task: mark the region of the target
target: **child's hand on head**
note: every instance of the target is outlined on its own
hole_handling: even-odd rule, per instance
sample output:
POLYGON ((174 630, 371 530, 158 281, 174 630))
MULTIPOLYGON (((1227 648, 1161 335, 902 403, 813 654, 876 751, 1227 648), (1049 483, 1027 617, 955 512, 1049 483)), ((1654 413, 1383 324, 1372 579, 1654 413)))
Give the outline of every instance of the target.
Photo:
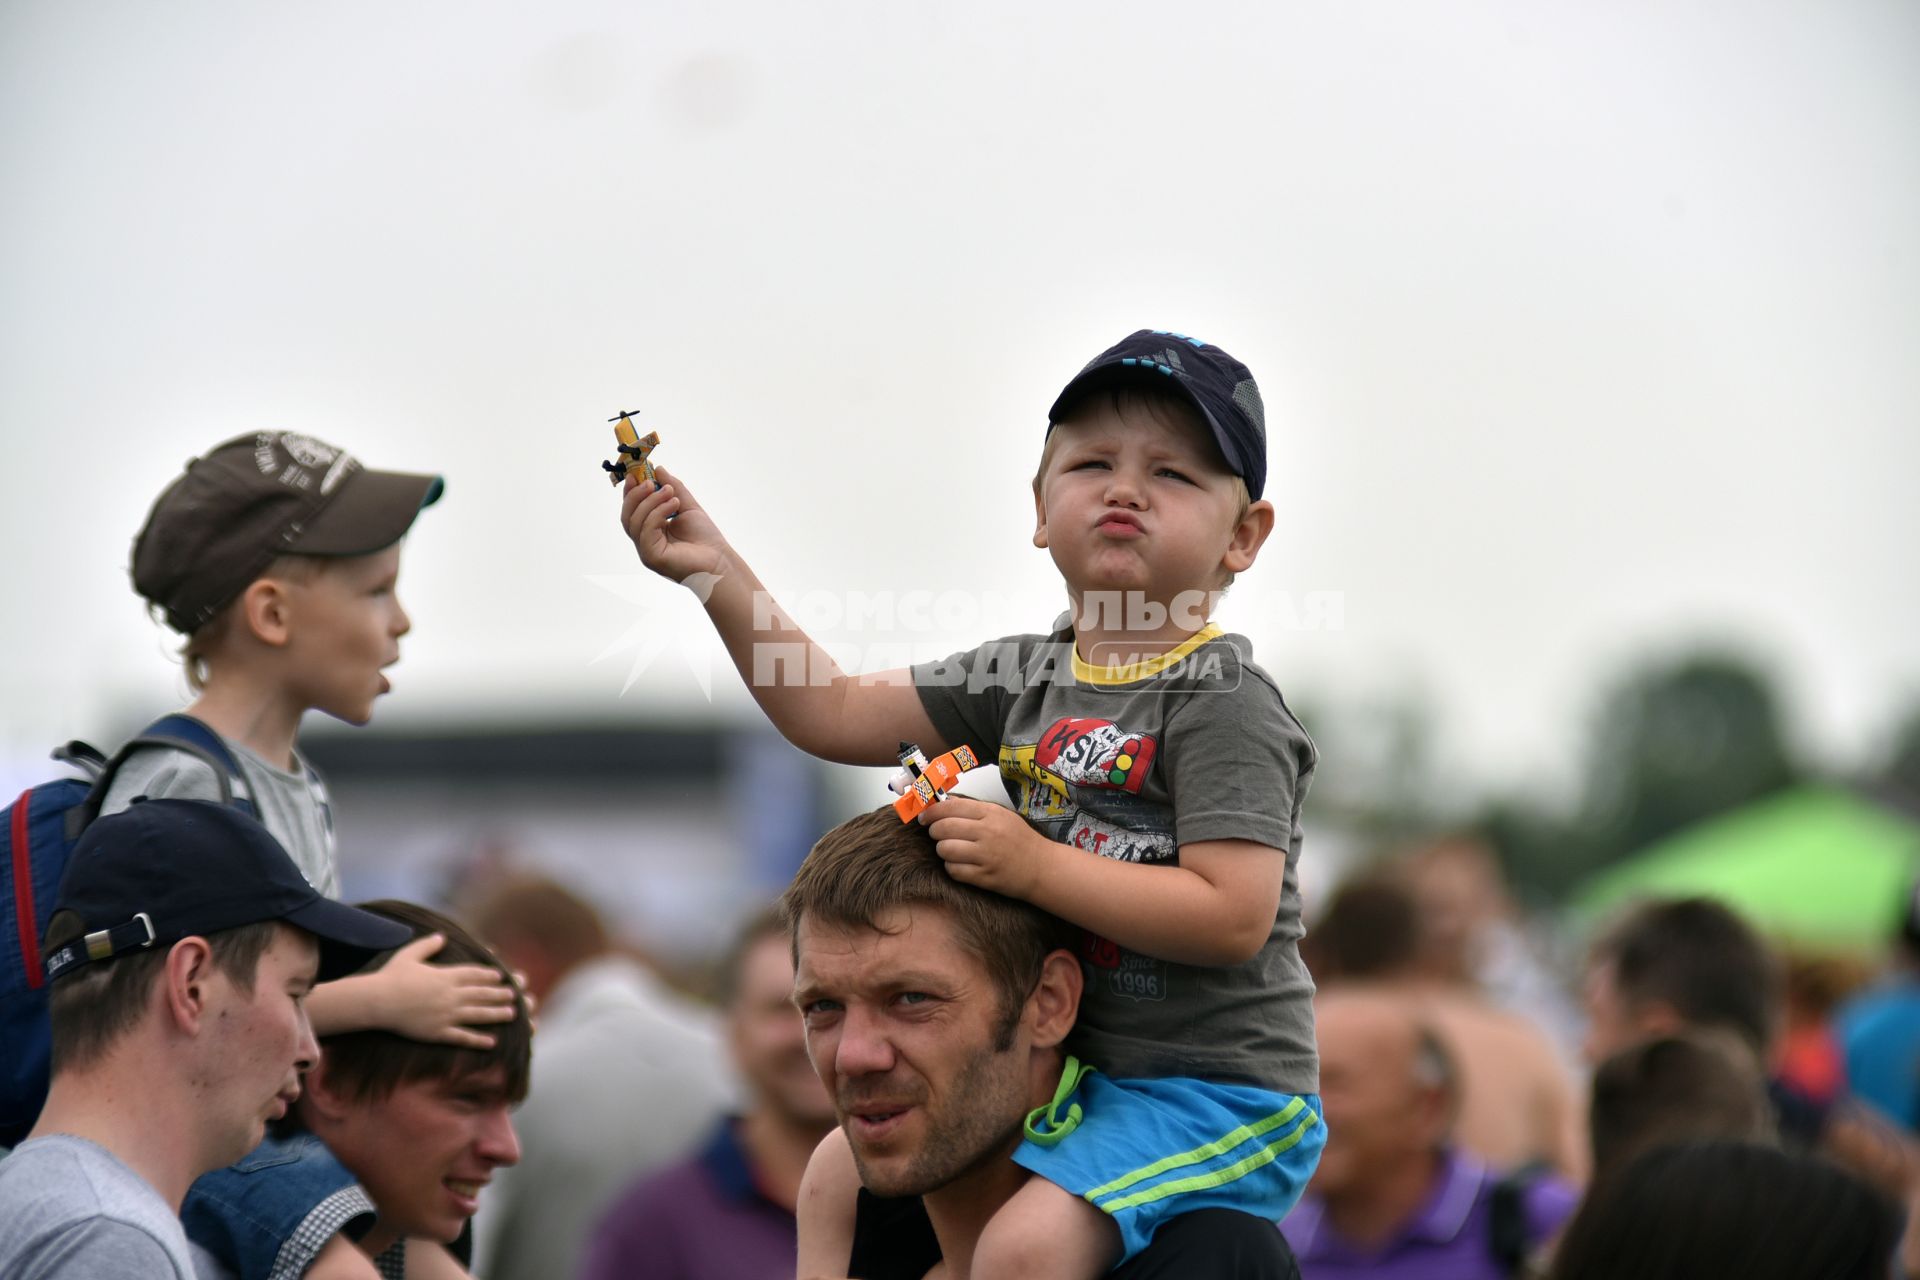
POLYGON ((365 976, 377 992, 378 1026, 412 1039, 482 1050, 494 1047, 494 1037, 472 1028, 476 1025, 509 1022, 515 1018, 517 991, 497 970, 485 965, 440 966, 427 961, 446 944, 444 935, 432 934, 415 940, 395 952, 383 967, 365 976))
POLYGON ((621 522, 647 568, 675 582, 686 582, 697 575, 718 576, 728 564, 725 541, 713 521, 678 480, 664 468, 656 467, 657 482, 651 486, 634 477, 628 478, 623 499, 621 522))
POLYGON ((936 842, 936 850, 954 880, 1031 902, 1050 849, 1057 846, 1005 806, 955 795, 923 810, 918 819, 936 842))

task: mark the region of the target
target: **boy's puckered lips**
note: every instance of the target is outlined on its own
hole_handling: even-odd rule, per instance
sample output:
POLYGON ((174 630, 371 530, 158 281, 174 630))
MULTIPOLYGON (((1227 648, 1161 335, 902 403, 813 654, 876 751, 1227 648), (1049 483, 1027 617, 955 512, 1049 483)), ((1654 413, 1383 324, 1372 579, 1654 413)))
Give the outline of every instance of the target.
POLYGON ((171 626, 187 635, 209 620, 280 555, 354 556, 381 550, 402 538, 421 509, 439 499, 445 486, 440 476, 368 470, 347 452, 308 436, 281 432, 264 432, 232 439, 193 461, 155 503, 134 545, 132 575, 138 594, 162 607, 171 626))
POLYGON ((1138 330, 1096 357, 1062 391, 1049 411, 1049 426, 1060 421, 1087 393, 1130 383, 1169 386, 1189 400, 1207 424, 1230 470, 1245 481, 1251 501, 1261 499, 1266 473, 1267 454, 1263 404, 1256 383, 1247 367, 1218 347, 1170 330, 1138 330))

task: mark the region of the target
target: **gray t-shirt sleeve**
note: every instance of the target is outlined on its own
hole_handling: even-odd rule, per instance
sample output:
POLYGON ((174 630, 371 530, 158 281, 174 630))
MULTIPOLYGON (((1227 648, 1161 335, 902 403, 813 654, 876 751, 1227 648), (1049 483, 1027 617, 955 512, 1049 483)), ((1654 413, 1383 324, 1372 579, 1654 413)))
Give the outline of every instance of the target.
POLYGON ((102 816, 124 810, 138 797, 214 801, 222 800, 219 774, 203 760, 185 752, 164 747, 142 748, 129 757, 116 774, 101 809, 102 816))
POLYGON ((970 746, 983 763, 994 764, 997 759, 1011 702, 1024 685, 1036 645, 1046 637, 1023 635, 989 641, 973 649, 911 667, 913 679, 924 709, 949 749, 964 744, 970 746))
POLYGON ((32 1255, 21 1259, 22 1269, 10 1275, 9 1280, 164 1280, 168 1277, 195 1280, 179 1272, 174 1256, 156 1237, 137 1225, 109 1217, 92 1217, 79 1220, 48 1236, 32 1255))
POLYGON ((1314 762, 1314 747, 1277 692, 1255 670, 1241 667, 1238 687, 1197 691, 1173 716, 1167 726, 1168 749, 1162 754, 1175 820, 1177 844, 1233 839, 1252 841, 1286 852, 1292 844, 1302 796, 1314 762))

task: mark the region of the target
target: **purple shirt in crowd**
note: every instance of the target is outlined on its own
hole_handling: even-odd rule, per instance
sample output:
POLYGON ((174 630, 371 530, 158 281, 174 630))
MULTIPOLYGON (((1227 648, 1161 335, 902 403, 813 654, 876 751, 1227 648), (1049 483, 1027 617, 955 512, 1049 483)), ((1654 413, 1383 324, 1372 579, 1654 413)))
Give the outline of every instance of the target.
MULTIPOLYGON (((1499 1176, 1471 1155, 1451 1149, 1443 1154, 1432 1194, 1422 1208, 1388 1238, 1373 1247, 1360 1248, 1339 1237, 1325 1217, 1323 1203, 1309 1192, 1281 1225, 1300 1262, 1302 1280, 1504 1280, 1508 1273, 1493 1259, 1491 1248, 1491 1204, 1499 1176)), ((1519 1200, 1529 1249, 1538 1249, 1562 1226, 1577 1205, 1578 1192, 1555 1176, 1544 1174, 1529 1181, 1519 1200)))
POLYGON ((791 1280, 798 1260, 794 1214, 761 1195, 734 1131, 735 1119, 724 1121, 705 1148, 693 1158, 655 1171, 623 1192, 602 1217, 588 1245, 579 1280, 623 1280, 640 1274, 659 1280, 791 1280))

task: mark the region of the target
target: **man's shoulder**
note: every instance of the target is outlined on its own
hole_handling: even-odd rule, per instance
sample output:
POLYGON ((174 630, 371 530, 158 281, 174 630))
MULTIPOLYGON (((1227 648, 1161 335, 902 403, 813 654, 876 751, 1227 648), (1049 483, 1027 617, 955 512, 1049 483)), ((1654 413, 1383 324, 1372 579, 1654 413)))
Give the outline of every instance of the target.
POLYGON ((1281 1231, 1271 1221, 1229 1208, 1204 1208, 1174 1217, 1157 1231, 1149 1247, 1110 1274, 1112 1280, 1299 1280, 1299 1264, 1281 1231))
POLYGON ((629 1184, 615 1199, 606 1213, 606 1220, 627 1223, 638 1221, 672 1221, 690 1201, 707 1202, 715 1197, 715 1188, 703 1154, 696 1153, 650 1171, 629 1184))
MULTIPOLYGON (((1275 1223, 1234 1209, 1204 1208, 1170 1219, 1157 1230, 1149 1246, 1110 1274, 1110 1280, 1298 1280, 1301 1272, 1291 1249, 1275 1223)), ((923 1275, 941 1256, 923 1205, 917 1198, 883 1199, 861 1190, 851 1274, 874 1280, 923 1275)))
POLYGON ((108 1151, 84 1140, 57 1135, 25 1142, 0 1162, 0 1261, 6 1275, 53 1276, 110 1274, 179 1275, 187 1255, 184 1231, 156 1193, 108 1151))
POLYGON ((150 1225, 109 1215, 74 1218, 22 1232, 7 1231, 5 1243, 0 1243, 0 1271, 12 1280, 85 1280, 114 1276, 138 1276, 146 1280, 194 1280, 190 1251, 183 1237, 176 1242, 165 1238, 150 1225))
POLYGON ((147 1199, 160 1206, 158 1195, 110 1151, 93 1142, 67 1134, 56 1134, 26 1141, 0 1161, 0 1205, 9 1209, 26 1202, 56 1204, 77 1214, 118 1212, 129 1201, 143 1208, 147 1199))

